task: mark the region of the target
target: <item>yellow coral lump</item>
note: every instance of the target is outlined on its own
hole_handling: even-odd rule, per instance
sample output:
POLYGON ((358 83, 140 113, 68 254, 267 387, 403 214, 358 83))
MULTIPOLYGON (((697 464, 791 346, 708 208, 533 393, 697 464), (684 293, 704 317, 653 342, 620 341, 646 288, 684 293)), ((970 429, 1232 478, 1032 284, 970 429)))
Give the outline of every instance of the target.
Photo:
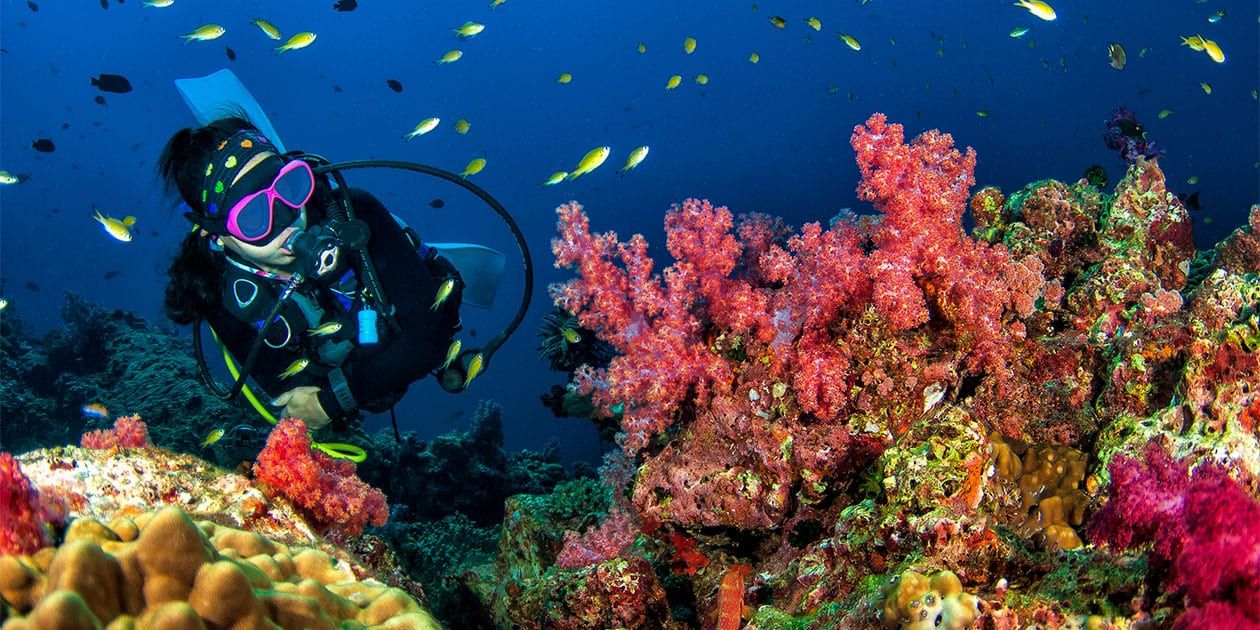
POLYGON ((944 569, 930 578, 914 571, 907 571, 885 586, 877 603, 882 625, 886 628, 897 628, 901 630, 961 630, 972 626, 980 614, 978 598, 962 591, 961 582, 953 572, 944 569))
POLYGON ((0 556, 0 595, 10 616, 2 630, 102 628, 194 629, 199 628, 303 628, 331 630, 342 627, 363 627, 387 630, 436 630, 441 626, 417 601, 404 592, 373 580, 357 578, 351 568, 320 550, 282 545, 255 533, 193 520, 178 508, 167 508, 131 519, 119 518, 107 526, 88 517, 74 521, 68 529, 65 542, 57 549, 47 548, 31 556, 0 556))

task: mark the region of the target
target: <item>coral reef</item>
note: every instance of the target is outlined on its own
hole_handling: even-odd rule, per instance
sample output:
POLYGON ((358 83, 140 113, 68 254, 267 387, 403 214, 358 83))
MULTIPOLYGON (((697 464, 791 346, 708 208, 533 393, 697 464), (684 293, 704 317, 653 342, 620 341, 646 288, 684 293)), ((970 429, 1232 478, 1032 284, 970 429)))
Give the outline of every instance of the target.
MULTIPOLYGON (((1145 589, 1157 570, 1136 554, 1119 555, 1082 545, 1091 512, 1106 504, 1109 462, 1155 442, 1192 464, 1215 462, 1255 497, 1260 441, 1257 385, 1260 381, 1260 282, 1254 226, 1245 226, 1209 256, 1195 254, 1187 208, 1167 187, 1157 160, 1137 155, 1111 193, 1096 183, 1040 181, 1008 195, 989 187, 968 198, 976 156, 934 130, 906 143, 902 128, 875 114, 852 135, 862 179, 857 192, 882 214, 793 229, 765 215, 738 216, 704 201, 688 200, 665 214, 666 247, 674 261, 658 271, 643 235, 596 234, 577 203, 561 206, 553 254, 575 277, 550 289, 555 305, 618 352, 607 365, 578 366, 559 401, 587 395, 600 422, 619 421, 618 443, 634 463, 625 490, 642 527, 636 543, 615 553, 654 562, 675 617, 703 625, 704 612, 718 608, 717 587, 732 565, 750 565, 744 618, 761 627, 871 624, 882 584, 907 571, 951 571, 980 601, 981 620, 997 627, 1121 624, 1146 619, 1167 623, 1187 609, 1178 601, 1156 609, 1145 589), (968 200, 977 224, 970 236, 961 227, 968 200)), ((549 576, 558 543, 553 534, 525 560, 501 549, 497 575, 549 576)), ((502 602, 509 595, 473 588, 487 602, 502 602)))
POLYGON ((104 428, 80 412, 84 405, 96 403, 145 418, 153 443, 182 452, 200 452, 219 465, 230 466, 251 458, 261 446, 265 431, 234 433, 246 439, 225 439, 207 449, 200 450, 200 441, 215 428, 230 428, 252 420, 263 426, 243 397, 229 404, 218 399, 201 381, 190 340, 171 329, 158 327, 129 312, 103 309, 68 291, 61 313, 64 325, 34 339, 13 307, 7 308, 0 323, 0 408, 4 408, 4 430, 0 432, 0 449, 17 453, 38 448, 78 442, 85 430, 104 428))
POLYGON ((340 564, 321 550, 278 544, 253 532, 221 526, 207 521, 195 522, 177 508, 170 508, 116 519, 107 524, 91 518, 75 519, 62 544, 31 556, 0 557, 0 579, 5 603, 15 615, 3 625, 8 630, 33 628, 127 627, 180 628, 265 627, 337 628, 350 621, 369 628, 438 629, 436 621, 408 594, 372 580, 359 578, 348 565, 340 564))
POLYGON ((456 512, 472 518, 481 527, 501 522, 503 501, 509 496, 524 493, 546 493, 570 476, 560 463, 558 443, 552 443, 542 452, 509 453, 503 449, 503 408, 489 400, 480 402, 470 421, 469 430, 457 430, 426 441, 415 438, 414 434, 406 434, 400 445, 390 433, 380 432, 371 438, 369 449, 374 455, 359 466, 358 474, 364 481, 383 490, 393 504, 405 507, 404 519, 412 521, 437 521, 456 512))

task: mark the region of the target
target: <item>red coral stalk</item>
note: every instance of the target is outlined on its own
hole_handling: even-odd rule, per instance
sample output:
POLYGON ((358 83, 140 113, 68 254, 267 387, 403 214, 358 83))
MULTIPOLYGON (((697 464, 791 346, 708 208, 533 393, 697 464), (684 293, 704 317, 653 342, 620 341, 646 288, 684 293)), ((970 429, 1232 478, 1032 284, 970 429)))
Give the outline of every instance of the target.
POLYGON ((276 425, 253 467, 256 478, 307 511, 316 524, 336 534, 359 535, 368 524, 383 526, 389 517, 385 494, 368 485, 355 476, 356 465, 348 461, 335 459, 311 448, 311 441, 304 424, 299 418, 285 418, 276 425))
POLYGON ((146 424, 140 418, 139 414, 128 416, 122 416, 116 419, 114 428, 91 431, 81 436, 81 444, 83 448, 100 450, 118 447, 127 448, 137 448, 151 445, 146 424))

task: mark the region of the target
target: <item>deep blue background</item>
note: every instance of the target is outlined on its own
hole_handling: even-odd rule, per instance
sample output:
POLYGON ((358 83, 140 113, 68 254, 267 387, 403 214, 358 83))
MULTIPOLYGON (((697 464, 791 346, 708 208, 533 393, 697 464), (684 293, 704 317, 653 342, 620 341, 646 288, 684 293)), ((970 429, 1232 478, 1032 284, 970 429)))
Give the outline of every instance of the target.
MULTIPOLYGON (((464 425, 479 398, 494 398, 506 407, 508 448, 538 447, 560 435, 568 458, 595 457, 593 430, 583 422, 553 419, 536 397, 557 379, 535 355, 535 327, 549 306, 544 287, 564 276, 551 267, 554 206, 574 198, 585 204, 596 230, 643 232, 660 252, 663 212, 686 197, 703 197, 737 210, 781 214, 794 223, 827 219, 842 207, 871 210, 853 198, 857 175, 848 141, 853 126, 879 110, 915 133, 937 126, 978 151, 977 181, 1008 190, 1045 176, 1074 181, 1090 163, 1104 164, 1114 184, 1124 166, 1102 143, 1103 122, 1116 105, 1131 106, 1168 153, 1161 163, 1175 189, 1201 189, 1206 211, 1195 216, 1196 240, 1205 248, 1241 223, 1258 197, 1256 2, 1052 0, 1060 19, 1045 23, 1005 1, 758 2, 590 2, 510 0, 492 12, 485 2, 362 2, 354 13, 334 12, 331 2, 244 2, 181 0, 167 9, 143 8, 134 0, 102 10, 95 0, 42 0, 34 13, 20 0, 4 0, 0 5, 0 164, 6 171, 32 174, 31 182, 0 188, 0 269, 9 306, 42 331, 56 325, 65 290, 158 320, 167 264, 186 227, 152 174, 157 153, 174 130, 194 123, 170 81, 231 67, 263 103, 286 144, 340 161, 368 157, 413 160, 458 171, 473 157, 485 156, 489 166, 474 178, 515 213, 532 246, 538 279, 530 318, 469 393, 451 397, 430 381, 417 384, 399 409, 401 423, 427 437, 464 425), (602 169, 574 182, 543 190, 537 184, 554 170, 570 169, 588 149, 607 144, 614 152, 602 169), (249 18, 266 17, 287 35, 308 29, 319 34, 312 47, 278 56, 249 18), (91 218, 93 203, 111 216, 137 215, 136 239, 127 244, 110 239, 91 218), (103 72, 127 75, 136 89, 97 106, 89 78, 103 72), (1178 36, 1196 33, 1217 40, 1229 57, 1223 65, 1180 45, 1178 36), (228 33, 216 41, 184 44, 176 37, 208 22, 223 24, 228 33), (653 147, 642 167, 622 179, 615 172, 633 146, 653 147), (399 137, 429 115, 443 118, 439 130, 405 144, 399 137), (1118 41, 1128 49, 1129 66, 1120 72, 1108 66, 1107 42, 1118 41), (464 43, 449 30, 468 20, 484 22, 486 32, 464 43), (452 47, 465 50, 462 61, 441 67, 432 62, 452 47), (836 30, 854 34, 864 46, 856 53, 837 41, 836 30), (56 153, 37 153, 30 145, 37 137, 55 140, 56 153), (450 125, 459 117, 472 121, 471 133, 457 136, 450 125), (685 35, 700 41, 692 56, 681 51, 685 35), (662 88, 675 72, 685 79, 672 93, 662 88), (812 14, 824 22, 819 34, 803 23, 812 14), (1021 40, 1007 35, 1020 24, 1032 28, 1021 40), (1218 25, 1206 18, 1221 7, 1229 13, 1218 25), (774 29, 767 18, 784 15, 787 29, 774 29), (386 88, 391 77, 405 84, 401 95, 386 88), (572 72, 572 84, 554 83, 559 72, 572 72), (692 81, 702 71, 712 78, 703 88, 692 81), (1164 107, 1176 112, 1164 121, 1155 116, 1164 107)), ((509 253, 509 278, 492 313, 467 312, 465 322, 485 339, 513 311, 520 292, 515 251, 499 221, 465 191, 440 181, 357 171, 349 182, 371 189, 430 240, 471 240, 509 253), (427 207, 434 196, 448 201, 443 212, 427 207)))

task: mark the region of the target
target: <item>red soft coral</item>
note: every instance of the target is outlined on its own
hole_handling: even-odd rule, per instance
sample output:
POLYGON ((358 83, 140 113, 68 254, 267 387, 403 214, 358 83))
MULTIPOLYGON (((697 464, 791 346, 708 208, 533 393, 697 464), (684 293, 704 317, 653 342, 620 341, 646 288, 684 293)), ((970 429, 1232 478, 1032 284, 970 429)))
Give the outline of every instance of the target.
POLYGON ((108 449, 117 447, 130 448, 137 448, 151 445, 146 424, 140 418, 139 414, 130 416, 121 416, 115 421, 114 428, 106 430, 96 430, 83 434, 81 438, 81 447, 91 449, 108 449))
POLYGON ((1187 463, 1174 461, 1161 447, 1151 444, 1140 461, 1121 456, 1112 462, 1108 503, 1095 515, 1088 529, 1092 541, 1124 549, 1151 543, 1151 553, 1157 565, 1172 567, 1171 586, 1183 592, 1188 610, 1176 627, 1201 627, 1194 622, 1200 619, 1239 619, 1260 626, 1260 502, 1250 496, 1222 469, 1210 463, 1203 464, 1190 476, 1187 463))
POLYGON ((361 534, 367 524, 384 525, 389 517, 385 494, 356 478, 354 463, 338 460, 311 448, 311 441, 303 421, 297 418, 285 418, 276 425, 253 467, 256 478, 309 512, 315 523, 333 533, 353 535, 361 534))
POLYGON ((619 556, 626 548, 634 543, 639 531, 633 516, 626 509, 614 508, 597 527, 593 527, 581 534, 571 530, 565 532, 563 546, 556 560, 556 565, 562 568, 580 568, 596 564, 619 556))
POLYGON ((31 554, 53 542, 47 527, 49 515, 41 504, 40 493, 25 474, 14 456, 6 452, 0 452, 0 554, 31 554))

